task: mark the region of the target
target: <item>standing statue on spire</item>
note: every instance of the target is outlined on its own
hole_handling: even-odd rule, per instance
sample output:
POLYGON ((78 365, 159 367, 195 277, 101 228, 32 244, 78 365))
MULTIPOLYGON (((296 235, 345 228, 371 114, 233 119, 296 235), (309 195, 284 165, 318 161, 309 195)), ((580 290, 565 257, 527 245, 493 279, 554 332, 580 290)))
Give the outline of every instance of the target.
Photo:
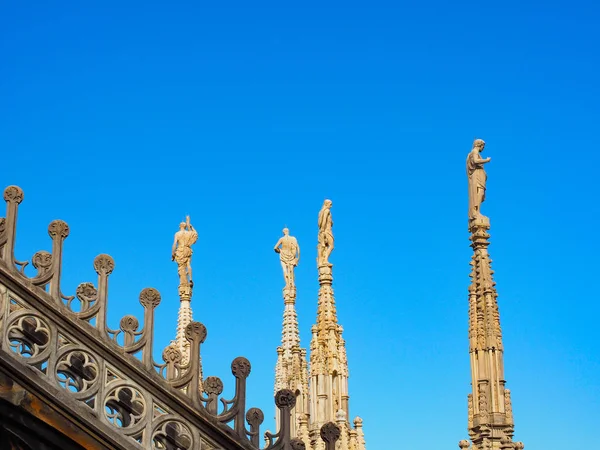
POLYGON ((466 166, 468 179, 469 195, 469 222, 471 223, 479 218, 488 219, 481 214, 481 205, 485 199, 486 184, 487 176, 483 165, 490 162, 491 158, 482 158, 480 154, 484 149, 485 145, 484 140, 476 139, 473 144, 473 148, 467 157, 466 166))
POLYGON ((274 248, 274 252, 279 253, 284 276, 285 283, 285 287, 289 289, 290 288, 295 287, 295 280, 294 269, 298 264, 300 256, 300 249, 296 238, 289 235, 289 229, 284 227, 283 231, 284 235, 277 242, 274 248))
POLYGON ((186 222, 181 222, 179 231, 176 232, 172 249, 172 260, 176 261, 178 266, 178 273, 180 280, 180 285, 189 285, 193 287, 191 262, 192 254, 193 253, 191 247, 197 240, 198 234, 191 224, 189 214, 186 218, 186 222))
POLYGON ((332 267, 332 265, 328 259, 334 247, 334 239, 332 229, 333 224, 331 212, 332 200, 325 200, 319 213, 318 222, 319 230, 317 252, 317 266, 320 267, 324 266, 328 267, 332 267))

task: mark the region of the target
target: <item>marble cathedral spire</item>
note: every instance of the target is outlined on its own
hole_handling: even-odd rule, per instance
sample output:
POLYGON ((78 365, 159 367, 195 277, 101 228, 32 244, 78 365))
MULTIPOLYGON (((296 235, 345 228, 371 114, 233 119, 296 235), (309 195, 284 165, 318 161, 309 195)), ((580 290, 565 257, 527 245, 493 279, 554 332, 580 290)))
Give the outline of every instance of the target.
POLYGON ((319 281, 318 307, 316 324, 312 328, 312 337, 310 346, 309 403, 310 420, 309 427, 310 449, 315 450, 324 450, 325 446, 319 434, 320 429, 326 422, 335 422, 340 428, 341 434, 337 449, 342 450, 365 450, 365 443, 361 420, 358 416, 354 421, 354 428, 349 424, 348 362, 347 364, 345 341, 342 336, 343 329, 338 322, 332 285, 333 279, 332 265, 329 258, 334 247, 333 224, 331 212, 332 201, 325 199, 318 218, 319 230, 317 252, 317 262, 319 281))
MULTIPOLYGON (((178 290, 180 301, 180 306, 178 316, 176 339, 170 345, 176 347, 182 354, 182 364, 187 364, 190 360, 190 343, 185 336, 185 328, 193 321, 192 316, 191 302, 193 286, 191 260, 193 252, 191 246, 196 243, 198 236, 197 232, 190 223, 190 218, 188 215, 185 222, 181 222, 179 230, 175 235, 172 250, 172 260, 177 263, 179 282, 178 290)), ((202 366, 200 362, 200 383, 202 383, 202 366)))
POLYGON ((524 449, 522 442, 513 442, 514 424, 510 392, 505 386, 502 337, 496 288, 491 267, 491 260, 488 253, 490 221, 487 217, 481 214, 481 205, 485 199, 486 183, 487 177, 484 166, 491 159, 480 157, 485 145, 484 140, 476 139, 466 161, 469 192, 469 230, 473 254, 471 262, 471 283, 469 287, 469 346, 472 382, 472 393, 468 395, 468 429, 471 442, 464 440, 459 443, 459 448, 475 450, 524 449))
MULTIPOLYGON (((300 337, 296 309, 295 311, 296 291, 294 270, 300 260, 300 248, 295 237, 291 236, 288 229, 284 227, 283 231, 284 235, 278 240, 274 248, 275 252, 279 254, 282 267, 285 285, 283 289, 284 308, 282 338, 282 343, 277 349, 277 355, 275 387, 275 393, 282 389, 289 389, 296 394, 296 404, 291 413, 291 436, 300 438, 308 448, 309 443, 308 434, 308 365, 306 357, 306 349, 300 347, 300 337)), ((276 414, 276 429, 279 429, 279 414, 276 414)))

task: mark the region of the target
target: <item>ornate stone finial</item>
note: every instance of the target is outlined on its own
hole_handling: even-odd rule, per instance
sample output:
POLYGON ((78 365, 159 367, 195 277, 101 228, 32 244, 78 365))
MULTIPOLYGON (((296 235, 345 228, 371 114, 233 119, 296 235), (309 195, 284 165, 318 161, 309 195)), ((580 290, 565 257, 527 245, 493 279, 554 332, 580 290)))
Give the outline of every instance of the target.
POLYGON ((13 202, 19 205, 23 201, 24 195, 23 191, 19 186, 12 185, 5 188, 3 197, 6 202, 13 202))
POLYGON ((285 286, 286 289, 291 289, 295 287, 295 282, 294 269, 298 264, 300 257, 300 249, 297 241, 295 237, 289 235, 289 229, 284 227, 283 232, 284 236, 278 240, 274 247, 274 251, 279 254, 284 276, 285 286))
POLYGON ((295 406, 296 402, 296 397, 293 392, 289 389, 282 389, 276 393, 275 398, 275 403, 278 408, 286 408, 286 407, 291 409, 295 406))
POLYGON ((306 444, 301 440, 297 438, 295 438, 290 441, 290 446, 292 450, 306 450, 306 444))
POLYGON ((120 324, 120 329, 125 332, 129 332, 133 333, 137 331, 139 327, 139 322, 137 318, 135 316, 131 315, 126 315, 121 319, 120 324))
POLYGON ((68 236, 70 231, 67 223, 61 220, 55 220, 49 224, 48 231, 50 238, 58 237, 64 239, 68 236))
POLYGON ((49 270, 52 264, 53 259, 53 255, 51 253, 42 250, 35 253, 32 260, 33 267, 39 270, 44 271, 49 270))
POLYGON ((246 422, 252 426, 250 427, 257 428, 264 422, 264 414, 260 409, 256 408, 251 408, 247 411, 246 416, 246 422))
POLYGON ((107 275, 111 274, 114 269, 114 261, 112 257, 106 254, 99 254, 94 260, 94 267, 96 271, 99 275, 107 275))
POLYGON ((341 432, 339 427, 333 422, 328 422, 321 427, 320 434, 321 437, 326 443, 331 444, 335 443, 340 437, 341 432))
POLYGON ((231 365, 231 369, 232 373, 236 378, 240 378, 244 379, 248 377, 251 371, 251 365, 248 359, 244 357, 238 357, 233 360, 231 365))
POLYGON ((197 240, 198 234, 191 224, 189 216, 186 216, 186 222, 181 222, 179 231, 175 235, 172 251, 172 260, 177 261, 180 285, 188 285, 193 286, 191 260, 193 254, 191 247, 197 240))
POLYGON ((160 304, 161 298, 160 294, 157 289, 151 288, 144 288, 141 292, 139 296, 139 300, 141 304, 144 308, 150 308, 154 309, 160 304))
POLYGON ((500 449, 503 450, 514 450, 514 444, 512 441, 511 437, 505 435, 500 438, 500 449))
POLYGON ((206 339, 207 335, 207 329, 202 323, 198 322, 192 322, 186 326, 185 332, 185 336, 188 341, 191 341, 197 339, 200 343, 204 343, 206 339))
POLYGON ((164 362, 181 363, 182 357, 181 351, 177 347, 174 343, 169 344, 163 351, 162 356, 164 362))
POLYGON ((489 223, 489 219, 481 214, 481 205, 485 200, 485 196, 487 175, 484 169, 484 164, 490 162, 491 158, 482 158, 480 154, 484 149, 485 145, 484 141, 480 139, 476 139, 473 144, 472 151, 467 155, 466 168, 468 180, 469 196, 469 219, 470 227, 479 223, 484 224, 489 223))
POLYGON ((206 394, 210 394, 219 395, 223 392, 223 387, 224 389, 223 382, 217 377, 213 376, 209 376, 204 380, 203 385, 203 389, 206 394))
POLYGON ((324 266, 331 267, 332 265, 329 261, 329 257, 334 247, 334 238, 332 230, 333 222, 331 212, 332 201, 326 199, 323 204, 322 208, 319 213, 318 220, 319 232, 318 236, 317 257, 317 266, 320 267, 324 266))
POLYGON ((464 449, 468 449, 470 445, 468 440, 461 440, 458 444, 459 448, 464 449))
POLYGON ((525 446, 523 442, 519 441, 520 442, 516 442, 514 445, 515 450, 523 450, 525 446))

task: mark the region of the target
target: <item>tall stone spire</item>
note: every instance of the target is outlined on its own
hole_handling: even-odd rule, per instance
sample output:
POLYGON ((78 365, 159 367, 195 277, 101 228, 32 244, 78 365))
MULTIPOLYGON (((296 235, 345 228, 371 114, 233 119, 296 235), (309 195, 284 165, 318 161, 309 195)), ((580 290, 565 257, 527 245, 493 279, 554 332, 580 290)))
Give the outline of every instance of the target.
MULTIPOLYGON (((180 229, 175 235, 172 250, 172 259, 177 263, 179 280, 178 293, 179 291, 180 304, 177 327, 177 332, 175 342, 171 344, 175 346, 182 354, 182 364, 187 364, 190 360, 190 343, 185 336, 185 329, 192 321, 192 314, 191 303, 193 286, 191 260, 193 251, 191 247, 197 240, 198 234, 191 224, 189 215, 184 222, 180 223, 180 229)), ((202 383, 202 367, 200 363, 200 379, 202 383)))
POLYGON ((325 446, 319 434, 320 429, 326 422, 334 422, 341 428, 341 436, 338 444, 340 450, 365 450, 361 418, 354 419, 355 428, 350 427, 349 418, 348 366, 346 355, 345 341, 342 336, 343 329, 338 323, 334 295, 332 287, 333 278, 332 265, 329 261, 329 257, 334 247, 333 224, 331 213, 332 201, 325 200, 318 219, 319 230, 317 252, 317 264, 319 275, 319 289, 317 319, 316 323, 312 328, 312 337, 310 347, 310 421, 309 425, 310 447, 314 450, 323 450, 325 446))
POLYGON ((490 158, 482 158, 480 154, 485 146, 484 140, 476 139, 467 158, 467 171, 469 190, 469 230, 473 254, 471 264, 471 283, 469 287, 469 346, 472 381, 472 393, 468 395, 468 429, 472 444, 465 440, 459 443, 459 448, 475 450, 524 449, 522 442, 513 442, 514 425, 510 392, 505 386, 502 337, 496 288, 491 267, 491 260, 488 253, 490 221, 487 217, 481 214, 481 205, 485 199, 486 182, 487 178, 483 165, 489 162, 490 158))
MULTIPOLYGON (((282 389, 291 389, 296 395, 296 403, 291 412, 291 436, 300 438, 309 446, 308 429, 308 366, 306 358, 306 349, 300 347, 300 337, 296 309, 295 311, 296 290, 294 269, 297 265, 300 257, 300 248, 295 237, 289 235, 289 229, 283 228, 284 236, 279 239, 274 248, 275 252, 279 253, 284 277, 285 285, 283 289, 284 307, 282 338, 282 344, 277 349, 277 355, 275 389, 275 393, 282 389)), ((276 414, 277 429, 279 429, 280 414, 276 414)))

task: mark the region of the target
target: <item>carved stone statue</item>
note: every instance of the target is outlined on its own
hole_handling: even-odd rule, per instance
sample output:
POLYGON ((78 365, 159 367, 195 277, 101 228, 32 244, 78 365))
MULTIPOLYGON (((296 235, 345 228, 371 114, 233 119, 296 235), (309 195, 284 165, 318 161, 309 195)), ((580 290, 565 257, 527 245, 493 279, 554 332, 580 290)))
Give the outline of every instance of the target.
POLYGON ((473 148, 467 157, 466 166, 469 190, 469 222, 473 221, 483 216, 480 211, 481 205, 485 199, 486 184, 487 176, 483 165, 490 162, 491 158, 482 158, 480 154, 484 149, 485 145, 484 141, 480 139, 476 139, 473 144, 473 148))
POLYGON ((286 288, 290 288, 295 286, 295 282, 294 269, 298 264, 300 256, 300 249, 297 241, 295 237, 289 235, 289 229, 284 227, 283 231, 284 235, 275 243, 274 251, 279 254, 284 276, 285 284, 286 288))
POLYGON ((332 200, 325 200, 319 213, 318 222, 319 230, 317 252, 317 267, 327 266, 331 267, 333 265, 329 263, 329 257, 334 247, 334 238, 332 230, 333 222, 331 212, 332 200))
POLYGON ((193 254, 191 247, 197 240, 198 234, 191 224, 189 216, 186 216, 186 222, 180 223, 180 228, 178 232, 176 232, 172 249, 172 260, 176 261, 178 266, 178 273, 180 280, 180 285, 188 284, 193 287, 191 260, 193 254))

